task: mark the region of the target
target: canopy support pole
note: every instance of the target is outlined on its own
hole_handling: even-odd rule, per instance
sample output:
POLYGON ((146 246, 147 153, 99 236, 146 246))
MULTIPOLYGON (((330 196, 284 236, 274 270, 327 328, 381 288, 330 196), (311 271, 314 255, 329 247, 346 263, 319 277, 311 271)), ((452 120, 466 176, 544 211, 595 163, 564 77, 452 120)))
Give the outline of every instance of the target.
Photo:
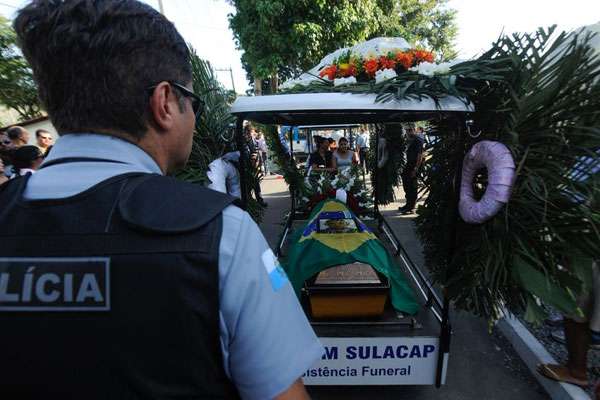
MULTIPOLYGON (((453 213, 453 226, 447 232, 451 239, 455 243, 458 237, 456 233, 458 214, 458 206, 460 198, 460 187, 462 172, 462 163, 464 155, 464 138, 463 129, 467 119, 463 116, 456 116, 456 128, 454 134, 457 140, 457 144, 455 173, 452 186, 453 193, 449 194, 454 200, 454 207, 450 207, 453 213)), ((438 362, 436 376, 436 388, 445 383, 447 368, 448 357, 450 350, 451 335, 452 331, 449 316, 449 298, 446 287, 443 291, 444 300, 443 298, 442 320, 439 343, 438 362)), ((449 264, 454 256, 456 246, 452 246, 449 250, 447 258, 449 264)))
MULTIPOLYGON (((296 201, 296 188, 291 181, 289 189, 291 196, 291 208, 290 212, 292 217, 290 220, 290 225, 295 215, 296 201)), ((290 126, 289 136, 290 144, 290 165, 291 169, 295 168, 294 156, 293 143, 293 132, 294 126, 290 126)))

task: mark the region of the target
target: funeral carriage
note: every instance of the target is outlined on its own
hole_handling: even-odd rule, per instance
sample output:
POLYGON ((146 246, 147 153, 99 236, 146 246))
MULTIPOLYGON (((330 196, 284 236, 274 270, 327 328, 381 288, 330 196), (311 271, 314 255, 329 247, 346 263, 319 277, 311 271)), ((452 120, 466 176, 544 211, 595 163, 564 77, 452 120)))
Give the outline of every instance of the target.
MULTIPOLYGON (((379 207, 376 181, 378 177, 377 171, 373 176, 372 207, 359 218, 352 207, 343 206, 353 194, 337 190, 332 196, 308 209, 299 207, 301 192, 292 182, 289 188, 291 200, 290 208, 276 253, 287 266, 286 271, 296 289, 310 322, 327 350, 320 361, 304 374, 305 385, 440 385, 445 384, 451 333, 448 299, 433 286, 426 272, 414 262, 379 207), (336 251, 308 264, 303 262, 319 245, 336 251), (308 242, 315 244, 312 248, 305 247, 308 242), (376 259, 390 261, 377 264, 376 259), (410 299, 412 290, 418 295, 410 299)), ((323 126, 363 124, 385 125, 427 120, 444 120, 456 126, 452 134, 463 135, 467 128, 472 107, 463 100, 449 96, 435 101, 430 98, 378 102, 374 94, 324 93, 303 93, 237 98, 230 111, 237 117, 236 136, 242 148, 244 121, 273 125, 302 126, 323 126)), ((460 179, 457 175, 455 192, 450 194, 457 203, 460 179)), ((242 203, 247 202, 247 191, 242 187, 242 203)), ((381 141, 377 136, 375 154, 379 153, 381 141)), ((293 147, 292 128, 289 140, 293 147)))

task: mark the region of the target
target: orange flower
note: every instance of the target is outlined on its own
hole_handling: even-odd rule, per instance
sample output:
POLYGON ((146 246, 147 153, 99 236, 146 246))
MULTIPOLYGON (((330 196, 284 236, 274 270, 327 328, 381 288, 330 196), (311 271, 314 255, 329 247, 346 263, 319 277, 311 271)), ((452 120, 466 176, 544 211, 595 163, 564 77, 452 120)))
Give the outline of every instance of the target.
POLYGON ((395 69, 396 63, 397 62, 393 59, 389 58, 385 56, 381 56, 379 59, 379 63, 380 63, 382 69, 395 69))
POLYGON ((355 66, 353 64, 347 63, 343 63, 339 65, 339 71, 338 71, 341 76, 341 77, 345 77, 356 76, 357 71, 355 66))
POLYGON ((424 62, 428 62, 432 63, 434 60, 434 54, 431 52, 424 50, 413 50, 413 52, 415 59, 417 63, 424 62))
POLYGON ((325 75, 330 80, 334 80, 336 76, 337 70, 337 66, 335 65, 331 65, 322 69, 319 75, 322 79, 325 75))
POLYGON ((414 59, 413 55, 409 52, 400 52, 396 54, 396 61, 400 64, 407 70, 413 66, 414 59))
POLYGON ((378 61, 375 59, 370 59, 365 61, 363 66, 365 71, 370 77, 374 77, 378 68, 378 61))

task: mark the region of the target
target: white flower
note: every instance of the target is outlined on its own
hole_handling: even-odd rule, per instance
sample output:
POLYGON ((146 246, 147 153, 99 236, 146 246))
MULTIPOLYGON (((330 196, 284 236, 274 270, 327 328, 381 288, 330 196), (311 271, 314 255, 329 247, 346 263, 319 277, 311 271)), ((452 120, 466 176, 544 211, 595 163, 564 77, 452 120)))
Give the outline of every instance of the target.
POLYGON ((338 78, 334 79, 334 86, 349 85, 358 83, 355 77, 348 77, 346 78, 338 78))
POLYGON ((351 188, 354 184, 355 180, 355 179, 353 176, 349 181, 348 183, 351 188))
POLYGON ((453 66, 461 62, 460 60, 454 60, 450 62, 444 62, 439 64, 426 62, 423 62, 418 65, 414 67, 410 68, 410 71, 414 71, 422 75, 430 76, 431 77, 435 75, 448 74, 453 66))
POLYGON ((339 180, 337 177, 331 181, 331 185, 335 187, 337 184, 339 180))
POLYGON ((396 72, 392 69, 383 69, 385 70, 380 70, 376 72, 375 79, 376 83, 379 83, 388 80, 397 76, 396 72))
POLYGON ((410 71, 414 71, 421 75, 423 75, 431 77, 434 75, 435 69, 435 63, 423 62, 416 66, 409 69, 410 71))
POLYGON ((280 87, 282 90, 289 89, 299 85, 302 86, 307 86, 318 79, 318 78, 310 74, 304 73, 295 79, 291 79, 284 82, 280 87))

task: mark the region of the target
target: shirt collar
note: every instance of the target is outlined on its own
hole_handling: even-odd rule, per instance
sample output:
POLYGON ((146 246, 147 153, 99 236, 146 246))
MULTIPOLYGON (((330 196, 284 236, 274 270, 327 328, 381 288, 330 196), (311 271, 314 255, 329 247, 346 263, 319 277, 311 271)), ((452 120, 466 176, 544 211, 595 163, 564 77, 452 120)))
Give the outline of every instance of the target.
POLYGON ((120 162, 137 167, 143 171, 160 174, 162 175, 160 168, 154 159, 147 153, 138 146, 127 141, 113 136, 89 133, 62 135, 52 149, 45 161, 46 162, 62 158, 81 157, 97 158, 120 162))

